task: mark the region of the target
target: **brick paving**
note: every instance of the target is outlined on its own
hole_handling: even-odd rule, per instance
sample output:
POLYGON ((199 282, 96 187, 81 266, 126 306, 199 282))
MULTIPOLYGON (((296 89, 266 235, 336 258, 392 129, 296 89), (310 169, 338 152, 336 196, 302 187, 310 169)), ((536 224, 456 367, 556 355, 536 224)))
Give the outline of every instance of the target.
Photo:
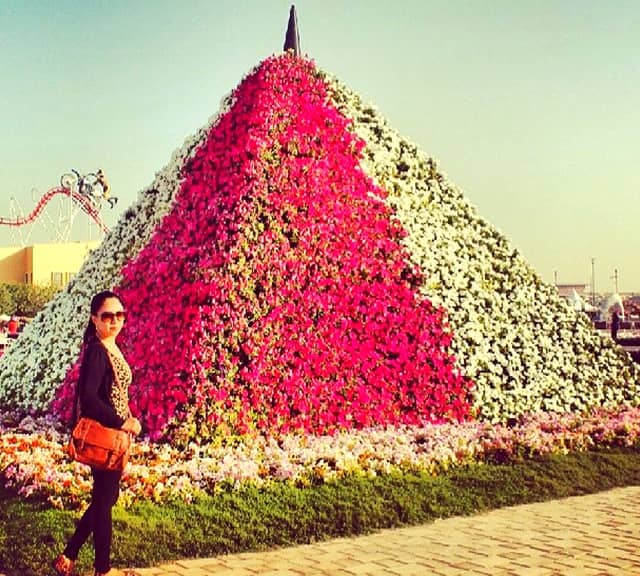
POLYGON ((258 553, 243 553, 204 559, 182 560, 152 568, 138 569, 143 576, 253 576, 257 575, 286 576, 517 576, 640 576, 640 486, 621 488, 597 494, 501 509, 470 517, 459 517, 436 521, 427 525, 383 531, 363 537, 340 539, 258 553))

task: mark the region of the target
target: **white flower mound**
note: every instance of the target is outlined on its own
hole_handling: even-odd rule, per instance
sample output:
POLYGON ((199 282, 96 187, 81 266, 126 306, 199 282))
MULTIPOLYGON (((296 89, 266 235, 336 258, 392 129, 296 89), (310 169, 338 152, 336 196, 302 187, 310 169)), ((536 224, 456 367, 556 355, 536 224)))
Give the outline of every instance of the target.
POLYGON ((576 312, 560 297, 553 286, 545 284, 503 236, 477 214, 476 210, 437 168, 436 162, 394 131, 375 109, 332 77, 325 76, 333 91, 332 99, 344 115, 353 120, 354 130, 365 142, 363 169, 389 195, 387 200, 408 233, 404 243, 426 276, 423 292, 435 304, 445 307, 454 336, 453 350, 461 370, 475 381, 475 404, 484 420, 504 420, 527 412, 548 411, 560 412, 581 411, 589 407, 640 403, 640 371, 625 352, 594 331, 588 318, 576 312))
POLYGON ((72 282, 49 303, 25 329, 18 339, 0 359, 0 406, 29 412, 46 410, 68 370, 76 361, 80 348, 83 332, 88 320, 90 300, 95 293, 117 286, 121 280, 120 271, 149 242, 157 225, 170 210, 174 197, 180 188, 182 168, 195 152, 219 117, 232 106, 232 94, 222 101, 220 110, 198 133, 186 139, 182 147, 174 152, 168 165, 157 173, 152 184, 139 193, 138 200, 122 214, 117 224, 89 256, 72 282))

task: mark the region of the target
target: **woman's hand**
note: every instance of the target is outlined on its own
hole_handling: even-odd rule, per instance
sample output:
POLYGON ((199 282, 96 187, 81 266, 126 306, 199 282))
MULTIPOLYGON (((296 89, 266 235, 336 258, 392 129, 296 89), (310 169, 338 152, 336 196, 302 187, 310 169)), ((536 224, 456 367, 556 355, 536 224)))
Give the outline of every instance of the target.
POLYGON ((125 421, 121 427, 122 430, 127 432, 135 436, 139 435, 141 431, 141 425, 138 419, 134 417, 128 417, 125 421))

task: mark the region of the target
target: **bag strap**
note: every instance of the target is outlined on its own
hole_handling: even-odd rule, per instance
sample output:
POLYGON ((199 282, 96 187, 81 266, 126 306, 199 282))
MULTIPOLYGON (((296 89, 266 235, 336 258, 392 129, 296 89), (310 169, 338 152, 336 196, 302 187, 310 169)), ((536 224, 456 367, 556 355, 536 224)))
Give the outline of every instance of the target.
POLYGON ((81 407, 79 389, 79 382, 76 382, 75 398, 74 405, 74 410, 72 420, 71 428, 73 429, 77 424, 82 416, 81 413, 81 407))

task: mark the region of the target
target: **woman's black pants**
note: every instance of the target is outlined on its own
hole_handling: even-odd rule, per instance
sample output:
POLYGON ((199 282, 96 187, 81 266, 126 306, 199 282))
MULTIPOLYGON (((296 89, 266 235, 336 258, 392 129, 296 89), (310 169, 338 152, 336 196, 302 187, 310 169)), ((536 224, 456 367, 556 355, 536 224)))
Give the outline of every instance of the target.
POLYGON ((77 559, 80 549, 93 532, 95 556, 94 566, 97 572, 107 572, 110 568, 110 554, 112 535, 112 508, 119 497, 119 484, 122 472, 118 471, 105 471, 92 468, 93 480, 93 486, 90 504, 78 523, 75 532, 69 541, 64 551, 65 556, 73 560, 77 559))

